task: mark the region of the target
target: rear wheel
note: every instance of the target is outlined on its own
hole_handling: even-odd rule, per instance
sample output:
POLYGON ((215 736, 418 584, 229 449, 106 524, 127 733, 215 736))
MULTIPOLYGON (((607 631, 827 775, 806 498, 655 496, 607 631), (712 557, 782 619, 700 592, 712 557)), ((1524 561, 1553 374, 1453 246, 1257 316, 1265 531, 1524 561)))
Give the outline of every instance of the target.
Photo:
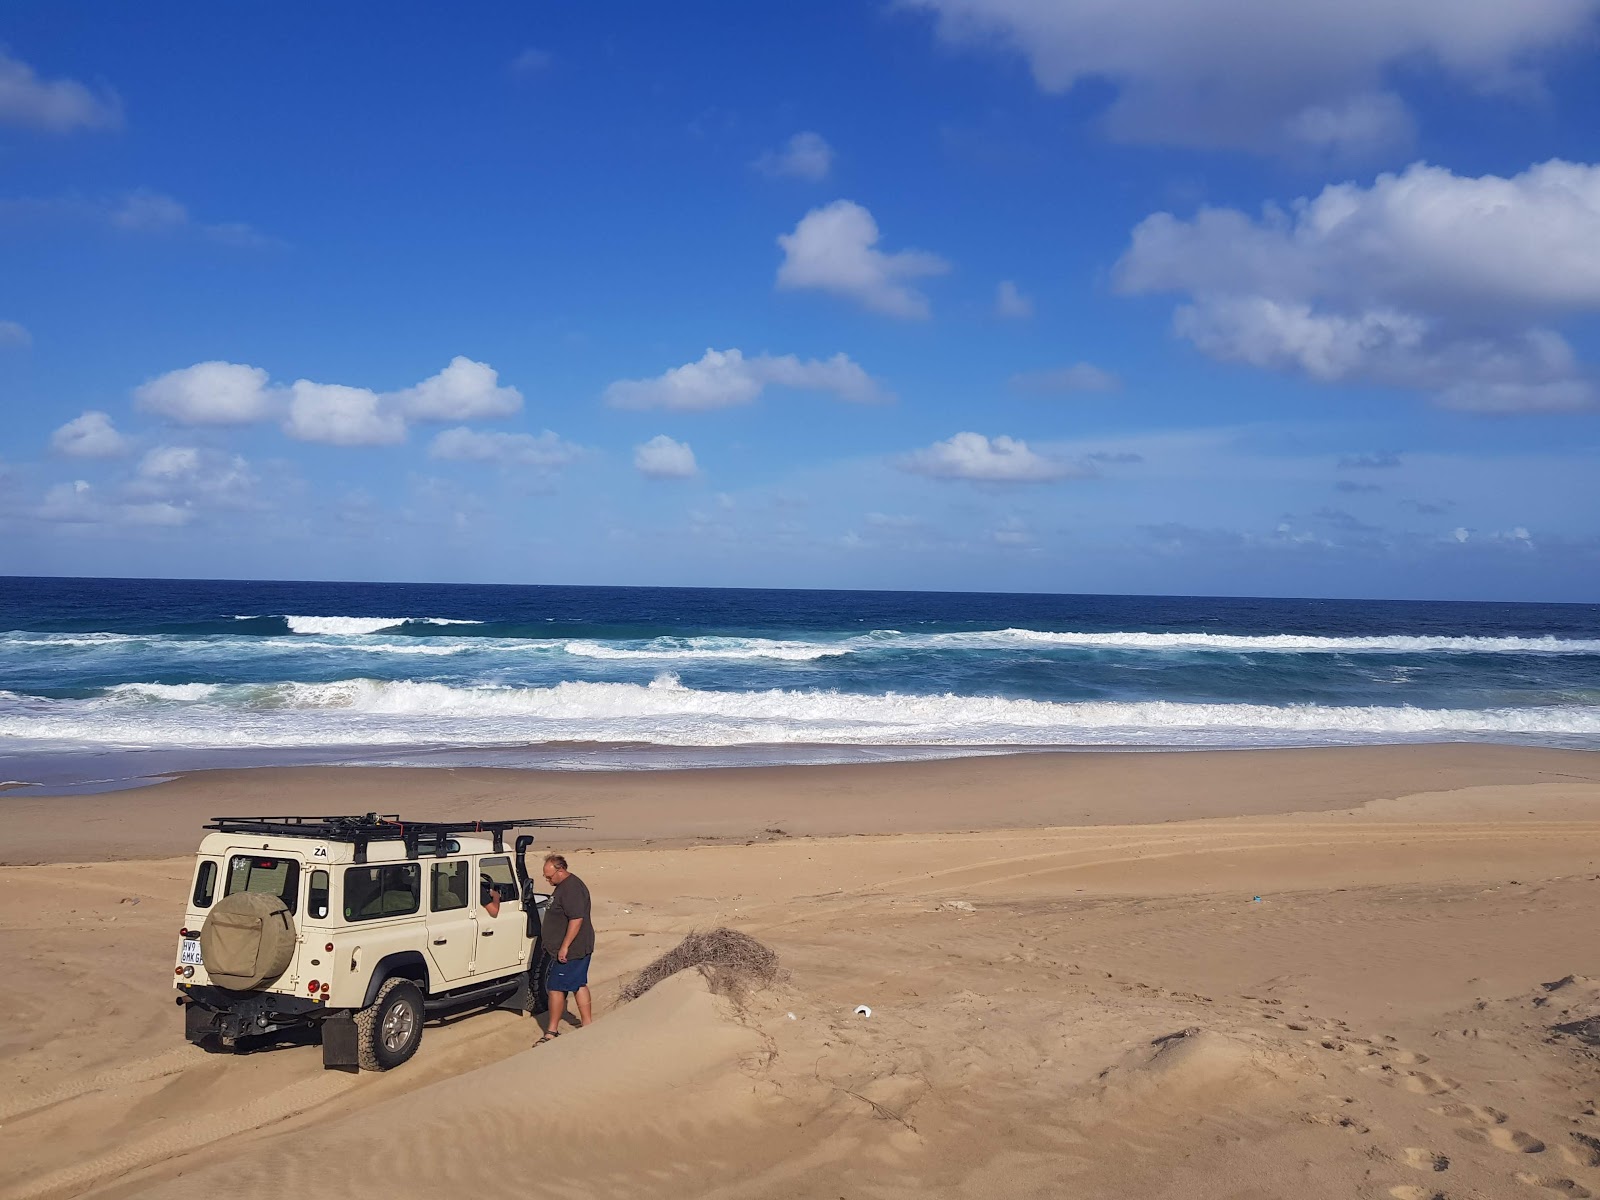
POLYGON ((415 1053, 422 1036, 424 1010, 422 993, 415 983, 406 978, 391 978, 382 984, 373 1003, 356 1014, 354 1018, 358 1035, 358 1059, 361 1070, 384 1071, 401 1065, 415 1053))

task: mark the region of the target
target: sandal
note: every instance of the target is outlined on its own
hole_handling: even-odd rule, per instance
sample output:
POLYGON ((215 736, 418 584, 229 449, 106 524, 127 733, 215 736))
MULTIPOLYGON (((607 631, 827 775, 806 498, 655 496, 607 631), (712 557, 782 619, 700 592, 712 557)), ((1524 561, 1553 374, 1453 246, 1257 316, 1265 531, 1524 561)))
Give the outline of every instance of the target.
POLYGON ((537 1040, 532 1044, 536 1047, 554 1040, 561 1035, 556 1031, 546 1031, 540 1039, 537 1040))

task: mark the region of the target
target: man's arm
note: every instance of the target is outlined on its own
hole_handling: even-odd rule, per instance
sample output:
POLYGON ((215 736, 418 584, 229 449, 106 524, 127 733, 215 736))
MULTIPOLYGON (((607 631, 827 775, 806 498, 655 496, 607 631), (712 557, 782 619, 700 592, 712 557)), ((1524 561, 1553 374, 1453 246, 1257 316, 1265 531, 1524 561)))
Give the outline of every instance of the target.
POLYGON ((569 919, 565 936, 558 953, 559 962, 566 963, 569 949, 576 937, 583 924, 583 918, 579 917, 569 919))

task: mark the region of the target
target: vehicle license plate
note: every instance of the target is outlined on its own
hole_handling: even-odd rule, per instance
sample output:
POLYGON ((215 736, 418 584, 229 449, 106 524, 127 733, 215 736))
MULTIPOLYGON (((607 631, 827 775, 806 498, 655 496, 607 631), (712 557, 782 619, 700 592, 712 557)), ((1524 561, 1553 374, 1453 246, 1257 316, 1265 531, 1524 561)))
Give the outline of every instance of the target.
POLYGON ((180 965, 189 965, 198 966, 202 965, 201 950, 199 939, 183 938, 180 943, 180 965))

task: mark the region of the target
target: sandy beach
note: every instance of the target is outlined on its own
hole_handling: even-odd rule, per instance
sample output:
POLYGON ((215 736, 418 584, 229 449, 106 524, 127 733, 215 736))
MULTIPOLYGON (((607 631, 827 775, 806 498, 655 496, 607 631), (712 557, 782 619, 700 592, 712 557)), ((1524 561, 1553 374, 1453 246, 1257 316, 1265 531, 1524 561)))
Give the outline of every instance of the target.
POLYGON ((81 797, 0 797, 0 1195, 15 1197, 320 1194, 401 1197, 527 1189, 541 1195, 788 1197, 1037 1196, 1217 1198, 1590 1196, 1600 1194, 1600 1049, 1583 1038, 1600 1007, 1600 761, 1587 752, 1445 745, 1167 754, 1036 754, 931 763, 617 774, 318 768, 204 772, 136 791, 81 797), (430 1025, 416 1059, 388 1075, 324 1073, 314 1046, 226 1056, 187 1046, 167 979, 193 845, 210 814, 369 811, 425 816, 590 814, 590 826, 559 845, 597 898, 596 1025, 534 1051, 534 1022, 498 1012, 430 1025), (623 1007, 614 996, 638 969, 690 930, 737 927, 776 949, 789 975, 778 987, 734 1001, 687 972, 623 1007))

